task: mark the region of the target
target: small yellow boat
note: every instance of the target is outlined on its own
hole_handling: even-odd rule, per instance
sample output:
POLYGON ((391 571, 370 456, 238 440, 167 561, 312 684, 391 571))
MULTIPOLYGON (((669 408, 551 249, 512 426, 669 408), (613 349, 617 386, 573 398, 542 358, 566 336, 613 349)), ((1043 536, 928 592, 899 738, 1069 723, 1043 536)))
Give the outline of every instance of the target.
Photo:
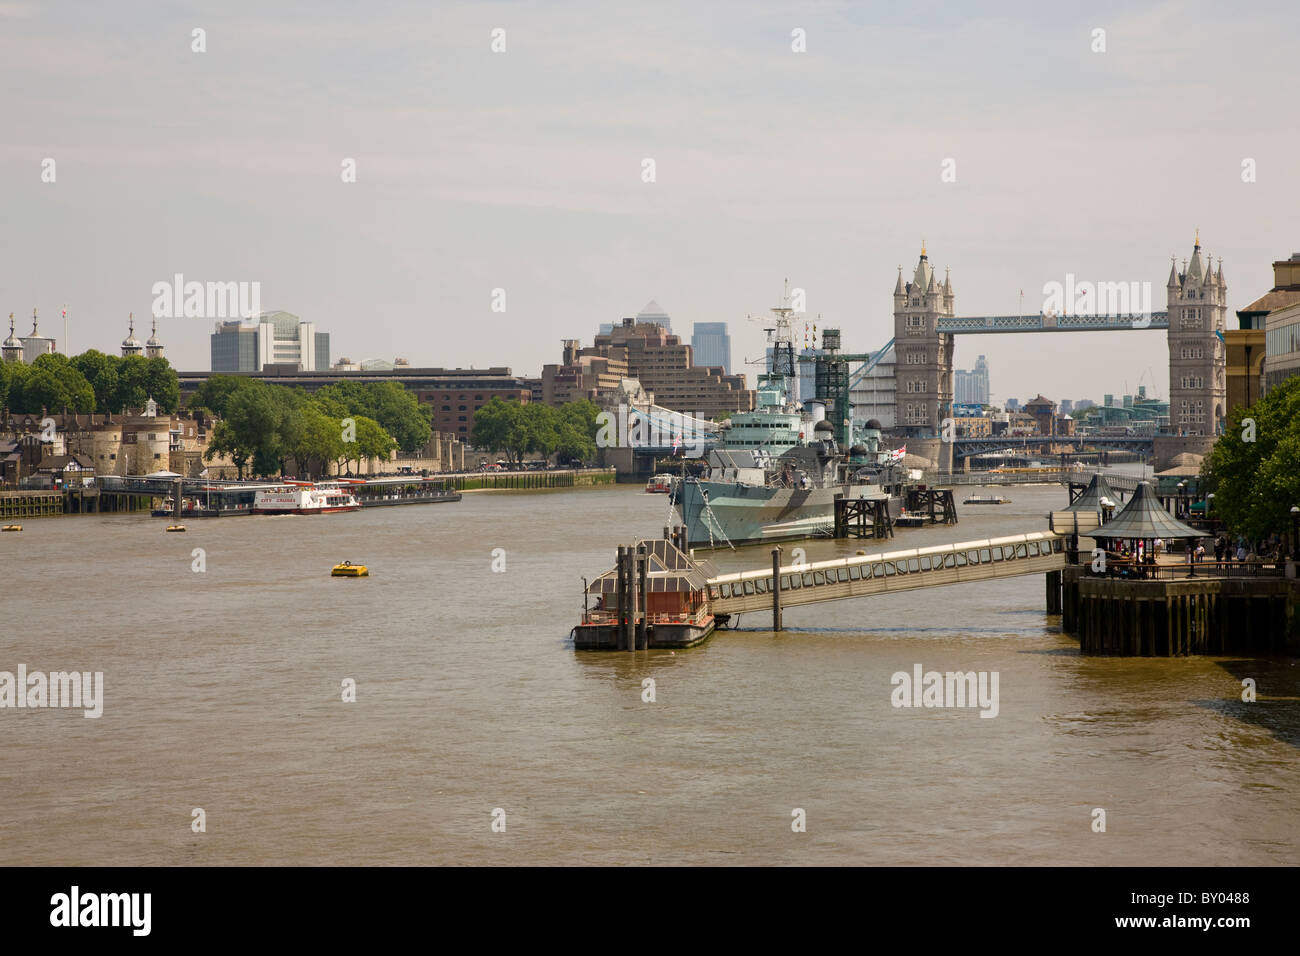
POLYGON ((5 532, 19 532, 23 530, 23 526, 21 525, 11 524, 0 527, 0 531, 5 532))
POLYGON ((188 529, 183 525, 171 525, 166 528, 166 532, 184 532, 188 529))
POLYGON ((331 576, 346 577, 356 577, 369 576, 368 566, 362 565, 354 565, 349 560, 334 566, 331 572, 331 576))

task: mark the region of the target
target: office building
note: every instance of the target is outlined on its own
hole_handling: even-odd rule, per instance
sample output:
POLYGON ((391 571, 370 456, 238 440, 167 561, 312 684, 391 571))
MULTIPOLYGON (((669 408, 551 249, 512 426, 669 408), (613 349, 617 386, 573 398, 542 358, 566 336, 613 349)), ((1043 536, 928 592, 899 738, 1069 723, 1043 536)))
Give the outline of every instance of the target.
POLYGON ((697 322, 694 326, 691 342, 694 365, 704 367, 711 366, 723 368, 724 374, 731 374, 731 342, 726 322, 697 322))

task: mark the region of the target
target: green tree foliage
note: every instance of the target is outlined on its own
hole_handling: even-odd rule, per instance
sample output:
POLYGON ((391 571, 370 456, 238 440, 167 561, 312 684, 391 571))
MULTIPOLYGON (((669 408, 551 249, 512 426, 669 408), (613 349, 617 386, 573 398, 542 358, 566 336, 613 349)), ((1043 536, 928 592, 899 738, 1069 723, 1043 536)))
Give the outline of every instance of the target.
POLYGON ((72 358, 71 362, 84 376, 91 385, 95 396, 95 412, 102 414, 120 409, 114 407, 118 386, 118 372, 119 358, 92 349, 72 358))
POLYGON ((225 415, 231 395, 242 388, 251 386, 256 380, 232 375, 213 374, 191 395, 187 406, 193 411, 202 410, 214 416, 221 417, 225 415))
POLYGON ((557 454, 564 460, 580 460, 595 456, 596 417, 600 411, 595 404, 586 400, 570 403, 557 408, 539 403, 522 404, 495 398, 476 413, 471 433, 471 443, 478 448, 505 454, 509 461, 520 464, 526 454, 535 453, 547 458, 557 454))
POLYGON ((378 422, 393 438, 402 451, 413 452, 425 445, 431 436, 430 409, 420 405, 416 397, 398 382, 366 383, 343 381, 319 390, 314 396, 341 417, 363 416, 378 422))
POLYGON ((119 358, 93 349, 70 358, 58 353, 43 354, 29 365, 5 363, 0 375, 0 406, 6 405, 15 413, 39 413, 43 405, 51 413, 61 412, 63 408, 80 413, 120 413, 128 408, 141 408, 151 396, 163 414, 172 414, 179 408, 180 391, 177 375, 166 359, 137 357, 119 358), (15 387, 15 381, 25 383, 22 389, 15 387))
POLYGON ((1233 531, 1257 540, 1291 528, 1290 507, 1300 504, 1300 377, 1293 377, 1272 388, 1265 397, 1249 408, 1235 410, 1229 424, 1202 465, 1202 482, 1206 491, 1214 494, 1213 511, 1233 531))
POLYGON ((28 368, 22 377, 21 406, 14 410, 38 414, 43 408, 50 413, 61 413, 66 409, 71 412, 84 413, 94 412, 95 398, 93 389, 85 377, 70 361, 67 357, 57 353, 40 355, 28 368))
POLYGON ((388 459, 397 442, 379 421, 354 411, 356 403, 370 395, 360 383, 349 383, 342 389, 327 388, 314 393, 237 376, 212 376, 191 398, 190 409, 201 408, 220 416, 206 458, 210 461, 219 454, 229 456, 242 475, 245 464, 256 474, 284 473, 288 459, 293 459, 300 471, 321 475, 331 462, 343 466, 369 458, 388 459), (344 442, 345 431, 354 436, 354 441, 344 442), (353 420, 351 429, 344 428, 345 418, 353 420))

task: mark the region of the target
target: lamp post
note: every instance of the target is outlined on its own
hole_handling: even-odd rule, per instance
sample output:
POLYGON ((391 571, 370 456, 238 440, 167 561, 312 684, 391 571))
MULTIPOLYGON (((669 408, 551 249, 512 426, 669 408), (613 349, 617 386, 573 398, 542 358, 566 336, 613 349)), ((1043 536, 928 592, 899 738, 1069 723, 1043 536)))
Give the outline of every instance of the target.
POLYGON ((1175 512, 1175 516, 1180 518, 1183 517, 1185 511, 1184 504, 1184 497, 1186 486, 1185 481, 1180 481, 1177 486, 1177 493, 1178 497, 1175 512))
POLYGON ((1293 505, 1290 510, 1292 522, 1292 554, 1293 560, 1300 561, 1300 507, 1293 505))

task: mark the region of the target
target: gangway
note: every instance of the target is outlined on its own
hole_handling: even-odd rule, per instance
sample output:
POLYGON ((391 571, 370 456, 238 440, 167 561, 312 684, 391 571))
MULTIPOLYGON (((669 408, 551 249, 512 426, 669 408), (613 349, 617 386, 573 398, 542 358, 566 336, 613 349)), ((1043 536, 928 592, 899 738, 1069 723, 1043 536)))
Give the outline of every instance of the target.
MULTIPOLYGON (((779 567, 780 607, 784 607, 1015 576, 1059 572, 1066 566, 1068 534, 1038 532, 906 550, 899 550, 779 567)), ((718 575, 707 579, 713 614, 733 614, 774 608, 773 569, 769 568, 718 575)))

